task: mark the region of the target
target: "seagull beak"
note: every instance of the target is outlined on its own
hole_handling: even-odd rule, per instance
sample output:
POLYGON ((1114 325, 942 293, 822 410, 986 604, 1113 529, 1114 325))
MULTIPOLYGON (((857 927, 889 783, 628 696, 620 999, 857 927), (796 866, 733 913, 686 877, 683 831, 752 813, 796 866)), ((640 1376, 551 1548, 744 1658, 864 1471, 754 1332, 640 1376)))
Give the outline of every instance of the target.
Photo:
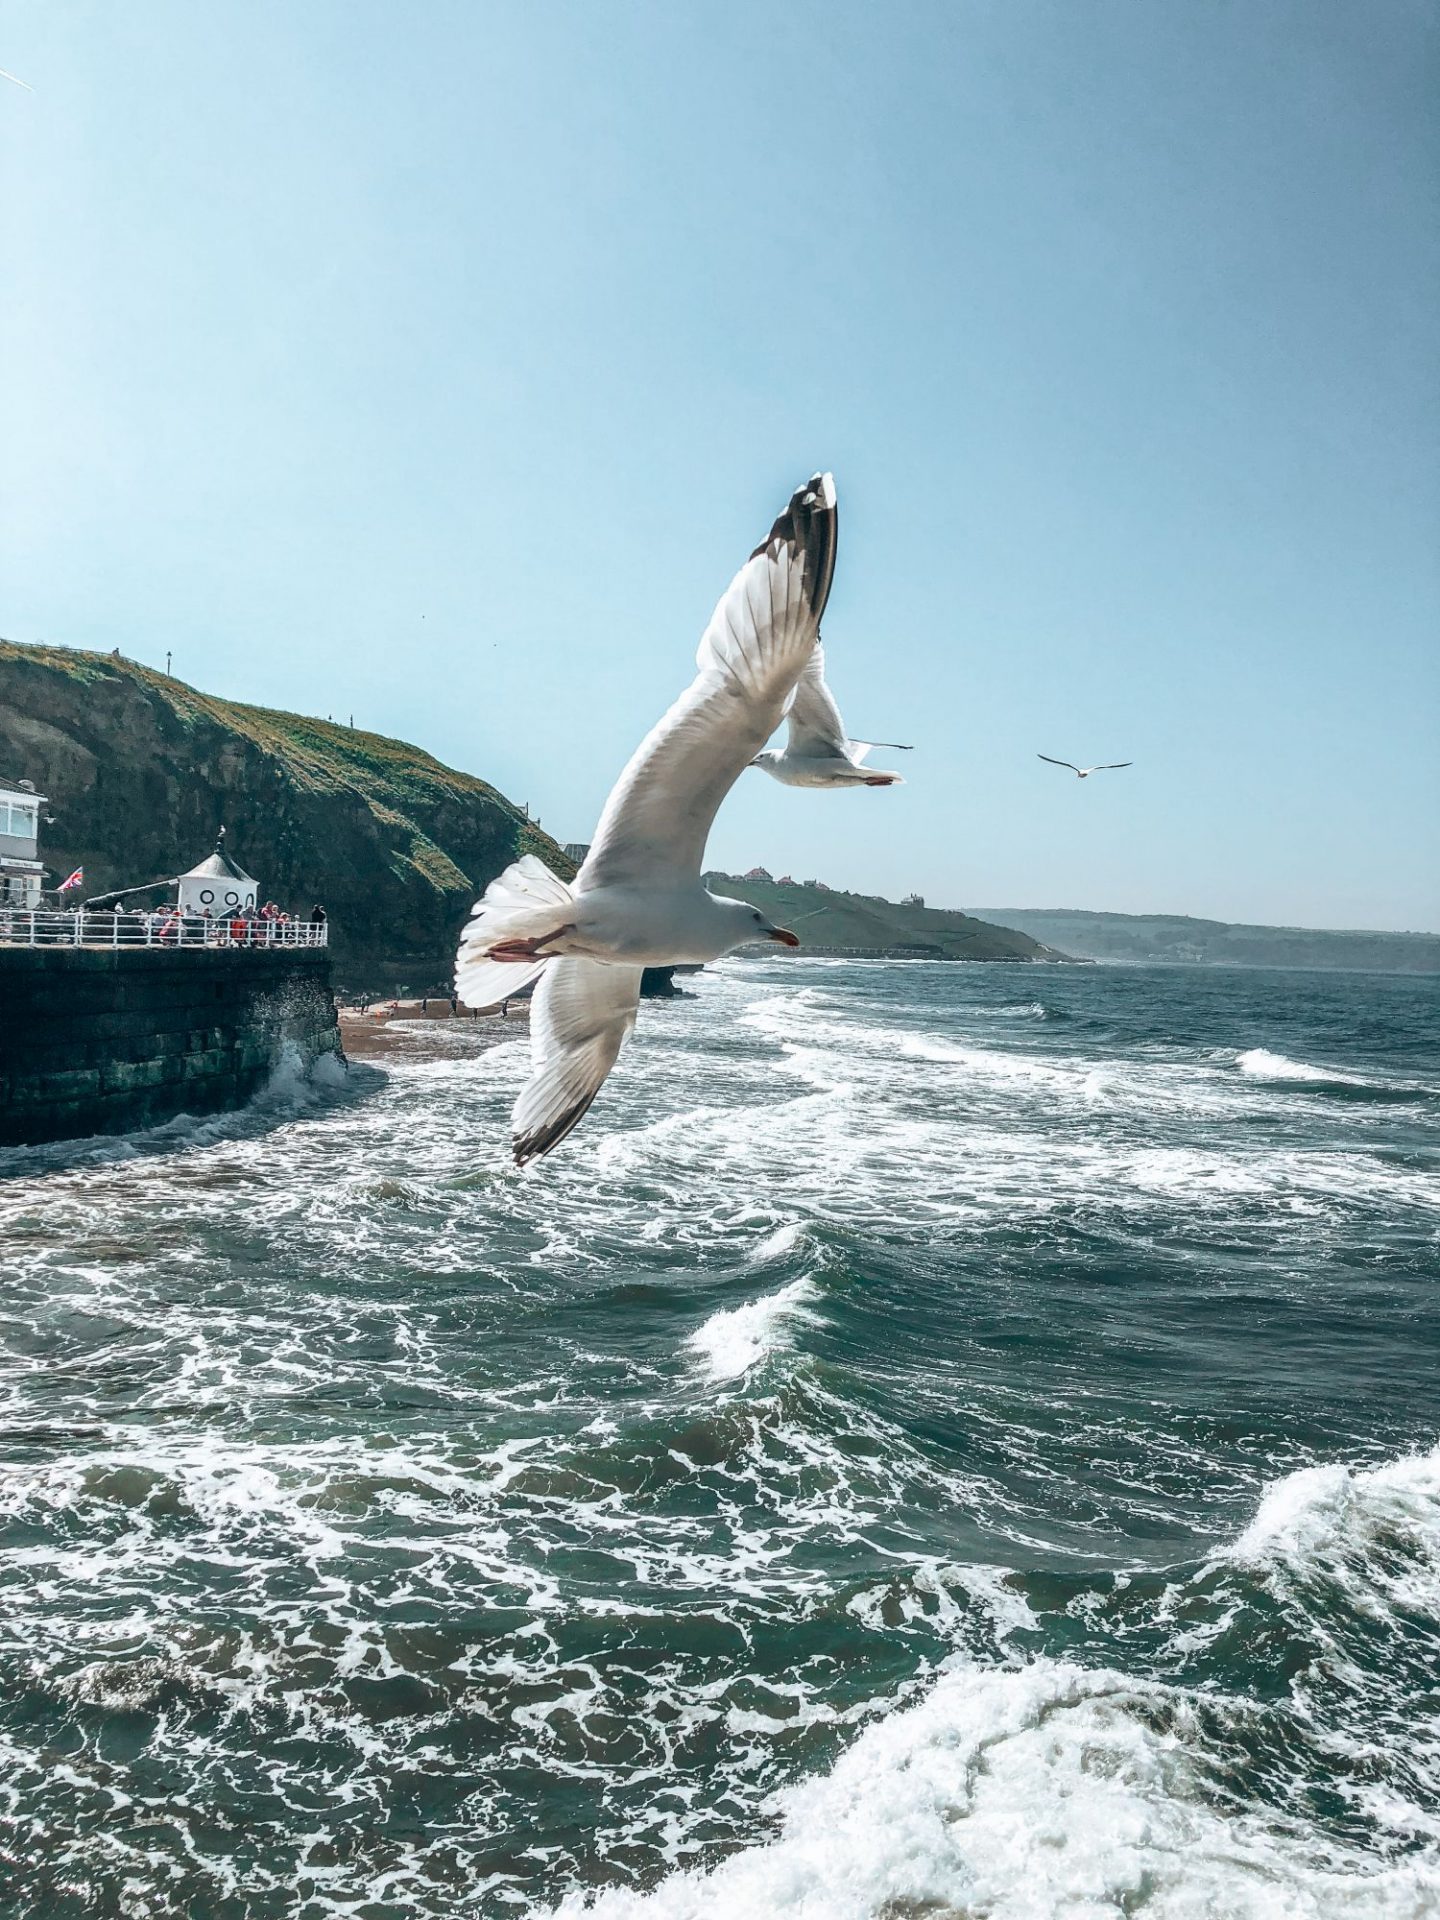
POLYGON ((797 948, 801 945, 799 937, 792 931, 782 928, 776 928, 771 930, 768 937, 776 942, 791 948, 797 948))

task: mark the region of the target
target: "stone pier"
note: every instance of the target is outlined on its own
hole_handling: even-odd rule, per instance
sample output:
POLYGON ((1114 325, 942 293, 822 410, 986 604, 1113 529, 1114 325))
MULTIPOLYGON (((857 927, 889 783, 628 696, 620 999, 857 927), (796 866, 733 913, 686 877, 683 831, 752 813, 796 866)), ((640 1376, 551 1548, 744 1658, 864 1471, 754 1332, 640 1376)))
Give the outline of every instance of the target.
POLYGON ((329 1051, 343 1059, 326 949, 267 950, 0 946, 0 1145, 29 1144, 153 1126, 182 1113, 208 1113, 242 1106, 264 1083, 290 1045, 307 1064, 329 1051))

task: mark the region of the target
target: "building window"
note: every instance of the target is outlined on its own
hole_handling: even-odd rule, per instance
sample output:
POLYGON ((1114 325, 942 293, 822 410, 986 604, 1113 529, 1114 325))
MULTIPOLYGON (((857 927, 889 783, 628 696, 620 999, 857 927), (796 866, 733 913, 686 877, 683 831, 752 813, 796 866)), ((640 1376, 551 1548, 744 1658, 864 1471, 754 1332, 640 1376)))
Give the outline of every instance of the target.
POLYGON ((0 832, 16 837, 33 840, 36 836, 38 808, 33 804, 0 801, 0 832))

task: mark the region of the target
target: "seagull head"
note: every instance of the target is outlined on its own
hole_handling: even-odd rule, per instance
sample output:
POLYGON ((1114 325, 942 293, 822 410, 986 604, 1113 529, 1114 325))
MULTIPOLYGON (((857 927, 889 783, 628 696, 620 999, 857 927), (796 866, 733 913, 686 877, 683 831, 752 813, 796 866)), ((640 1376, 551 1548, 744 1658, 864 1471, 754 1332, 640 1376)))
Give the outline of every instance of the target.
POLYGON ((716 897, 715 904, 724 911, 732 924, 730 943, 732 947, 759 941, 770 941, 793 948, 800 946, 799 937, 791 930, 775 925, 760 909, 745 901, 716 897))

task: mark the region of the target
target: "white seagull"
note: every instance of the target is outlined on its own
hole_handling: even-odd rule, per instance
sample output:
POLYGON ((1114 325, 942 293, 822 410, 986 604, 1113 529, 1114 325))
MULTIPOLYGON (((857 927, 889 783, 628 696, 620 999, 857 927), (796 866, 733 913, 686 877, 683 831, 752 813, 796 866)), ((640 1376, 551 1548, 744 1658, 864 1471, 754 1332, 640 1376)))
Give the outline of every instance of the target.
POLYGON ((811 788, 886 787, 904 783, 898 773, 863 767, 864 759, 877 746, 907 751, 912 749, 897 743, 855 741, 848 738, 840 712, 825 680, 823 647, 817 642, 801 674, 788 714, 788 736, 784 749, 766 749, 752 763, 785 785, 811 788))
POLYGON ((1120 763, 1112 763, 1082 768, 1071 763, 1038 753, 1037 757, 1048 763, 1067 768, 1076 774, 1078 778, 1083 779, 1098 771, 1109 770, 1118 770, 1135 764, 1130 762, 1120 763))
POLYGON ((572 886, 526 855, 489 886, 461 937, 456 970, 457 995, 470 1007, 493 1007, 539 976, 531 1011, 533 1068, 512 1115, 513 1159, 521 1166, 557 1146, 588 1111, 636 1018, 642 970, 647 966, 710 962, 745 942, 768 939, 793 948, 800 941, 747 902, 711 896, 700 880, 707 837, 721 801, 776 728, 817 640, 834 569, 838 525, 833 478, 825 473, 801 488, 725 591, 699 643, 697 676, 637 749, 609 796, 587 857, 572 886))

